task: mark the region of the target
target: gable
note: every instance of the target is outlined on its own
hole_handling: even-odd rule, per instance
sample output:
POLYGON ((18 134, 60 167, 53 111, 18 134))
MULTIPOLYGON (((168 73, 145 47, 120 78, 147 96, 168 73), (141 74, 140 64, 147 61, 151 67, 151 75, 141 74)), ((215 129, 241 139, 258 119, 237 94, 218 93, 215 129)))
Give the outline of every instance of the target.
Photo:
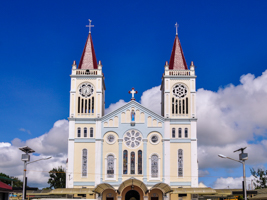
POLYGON ((141 131, 148 133, 153 130, 155 131, 162 132, 164 124, 164 118, 143 106, 139 103, 135 101, 130 101, 130 102, 110 113, 106 115, 101 119, 102 127, 102 132, 103 136, 107 131, 113 131, 122 133, 127 130, 131 128, 135 128, 141 131))

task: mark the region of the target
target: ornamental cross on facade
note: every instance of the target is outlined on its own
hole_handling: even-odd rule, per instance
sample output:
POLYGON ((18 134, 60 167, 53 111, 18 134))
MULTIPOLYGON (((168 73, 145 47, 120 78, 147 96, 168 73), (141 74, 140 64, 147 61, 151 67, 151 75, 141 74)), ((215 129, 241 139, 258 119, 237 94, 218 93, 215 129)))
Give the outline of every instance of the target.
POLYGON ((137 92, 139 91, 135 91, 133 87, 131 91, 129 91, 129 94, 132 94, 132 96, 131 100, 135 100, 134 95, 135 94, 139 93, 137 92))
POLYGON ((91 27, 94 27, 94 25, 91 25, 92 20, 88 19, 89 23, 90 24, 85 26, 88 27, 89 27, 89 33, 91 33, 91 27))
POLYGON ((178 35, 178 28, 179 26, 177 22, 176 23, 175 25, 176 29, 176 35, 178 35))

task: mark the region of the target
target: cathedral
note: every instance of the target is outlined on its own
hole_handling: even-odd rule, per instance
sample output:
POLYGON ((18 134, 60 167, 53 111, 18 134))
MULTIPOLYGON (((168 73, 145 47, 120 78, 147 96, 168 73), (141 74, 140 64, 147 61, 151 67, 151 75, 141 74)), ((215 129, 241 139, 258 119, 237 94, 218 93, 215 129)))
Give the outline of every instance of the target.
POLYGON ((177 33, 175 37, 172 52, 170 56, 170 61, 165 63, 161 85, 161 116, 145 107, 135 100, 134 96, 136 92, 133 87, 131 91, 132 98, 127 104, 105 115, 105 81, 101 61, 97 61, 90 30, 79 63, 73 62, 71 76, 69 123, 68 156, 66 179, 66 188, 89 188, 93 193, 85 197, 89 199, 108 200, 186 200, 198 198, 187 192, 177 192, 177 190, 198 188, 197 134, 196 97, 196 80, 195 69, 193 61, 188 68, 177 33))

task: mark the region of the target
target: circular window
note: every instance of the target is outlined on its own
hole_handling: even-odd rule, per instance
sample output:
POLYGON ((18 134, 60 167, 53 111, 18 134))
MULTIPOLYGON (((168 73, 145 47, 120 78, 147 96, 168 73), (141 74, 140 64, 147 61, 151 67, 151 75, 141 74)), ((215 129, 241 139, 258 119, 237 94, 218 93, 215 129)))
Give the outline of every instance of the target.
POLYGON ((125 145, 131 148, 135 148, 139 146, 140 146, 140 145, 142 141, 142 137, 140 133, 141 132, 139 132, 135 130, 130 130, 129 132, 128 130, 124 136, 124 139, 125 145))
POLYGON ((92 84, 88 83, 85 83, 81 84, 79 88, 79 92, 81 96, 86 98, 92 96, 93 92, 94 92, 94 88, 92 84))
POLYGON ((187 87, 183 84, 178 84, 174 86, 173 89, 173 95, 179 98, 184 98, 187 94, 187 87))
POLYGON ((159 139, 158 135, 155 135, 155 134, 150 137, 150 142, 153 144, 158 144, 159 143, 159 139))
POLYGON ((115 136, 113 134, 109 134, 106 138, 107 139, 107 143, 112 144, 115 142, 115 136))

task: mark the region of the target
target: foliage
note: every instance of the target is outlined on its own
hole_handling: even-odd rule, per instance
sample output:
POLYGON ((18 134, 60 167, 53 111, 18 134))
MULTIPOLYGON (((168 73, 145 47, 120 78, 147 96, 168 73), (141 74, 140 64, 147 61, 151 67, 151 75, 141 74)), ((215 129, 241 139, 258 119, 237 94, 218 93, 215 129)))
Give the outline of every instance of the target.
POLYGON ((238 199, 239 200, 243 200, 243 196, 240 196, 239 194, 238 199))
POLYGON ((63 188, 65 188, 66 178, 66 174, 65 169, 61 166, 57 168, 53 168, 53 169, 49 171, 50 177, 48 181, 48 184, 50 184, 50 189, 63 188))
POLYGON ((3 173, 0 173, 0 181, 11 186, 12 181, 13 182, 12 187, 21 187, 23 186, 23 182, 16 177, 12 177, 3 173), (11 180, 8 179, 13 179, 13 181, 11 180))
POLYGON ((253 175, 255 179, 254 179, 253 183, 255 187, 255 189, 266 188, 267 188, 267 170, 264 170, 259 168, 256 170, 253 168, 250 169, 252 175, 253 175))

